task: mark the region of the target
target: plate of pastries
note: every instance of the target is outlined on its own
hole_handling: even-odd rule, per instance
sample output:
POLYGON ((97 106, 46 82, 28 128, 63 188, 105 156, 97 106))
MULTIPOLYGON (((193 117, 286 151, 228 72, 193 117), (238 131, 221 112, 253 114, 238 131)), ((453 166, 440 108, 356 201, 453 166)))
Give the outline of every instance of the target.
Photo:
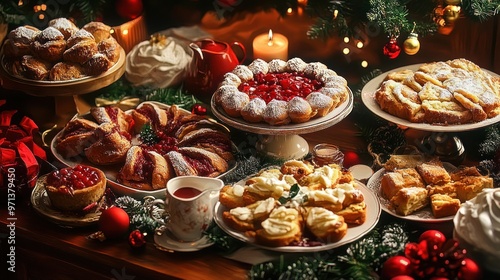
POLYGON ((0 69, 5 86, 12 89, 21 90, 34 95, 45 94, 51 95, 78 94, 88 93, 103 87, 117 80, 125 71, 125 53, 123 49, 111 34, 111 27, 101 22, 90 22, 79 28, 71 21, 65 18, 57 18, 49 21, 47 28, 41 29, 27 25, 17 27, 9 32, 2 46, 1 65, 0 69))
POLYGON ((234 70, 225 74, 222 81, 212 97, 211 106, 215 115, 229 125, 257 133, 280 134, 299 131, 305 133, 328 127, 343 119, 351 112, 353 104, 353 97, 346 80, 321 62, 313 62, 307 63, 297 57, 284 61, 278 58, 268 62, 257 58, 248 65, 237 65, 234 70))
POLYGON ((456 167, 435 157, 431 157, 420 154, 405 154, 403 155, 391 155, 383 167, 372 176, 367 183, 367 187, 372 190, 378 196, 382 209, 393 216, 407 220, 431 223, 449 221, 453 219, 461 204, 473 198, 485 188, 493 188, 493 178, 483 174, 474 166, 464 166, 456 167))
POLYGON ((365 185, 355 180, 349 171, 336 164, 315 167, 307 160, 288 160, 281 165, 267 168, 232 185, 226 185, 221 189, 215 211, 215 221, 224 231, 235 238, 255 246, 274 251, 287 252, 315 252, 335 248, 358 239, 373 229, 379 218, 381 211, 377 198, 365 185))
POLYGON ((362 101, 371 111, 380 117, 397 124, 425 131, 453 132, 470 130, 486 126, 500 121, 500 75, 481 68, 467 59, 457 59, 404 66, 384 73, 369 81, 362 90, 362 101))
POLYGON ((145 196, 165 197, 166 182, 172 177, 189 175, 194 176, 221 177, 237 165, 233 155, 236 149, 230 138, 229 131, 226 127, 206 116, 194 114, 175 105, 167 105, 157 102, 147 101, 130 110, 124 111, 115 106, 92 107, 88 114, 73 117, 54 138, 51 143, 51 150, 57 159, 68 166, 74 166, 78 164, 87 164, 103 170, 108 180, 108 184, 115 193, 141 199, 145 196))

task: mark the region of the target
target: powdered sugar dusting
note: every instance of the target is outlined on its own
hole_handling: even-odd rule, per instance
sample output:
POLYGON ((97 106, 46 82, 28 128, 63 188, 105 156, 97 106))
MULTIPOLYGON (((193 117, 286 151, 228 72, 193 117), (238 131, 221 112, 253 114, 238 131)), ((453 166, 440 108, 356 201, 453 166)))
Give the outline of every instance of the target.
POLYGON ((246 66, 244 65, 237 65, 232 72, 233 73, 239 77, 242 81, 247 81, 253 79, 253 75, 252 71, 246 66))
POLYGON ((279 59, 273 59, 268 63, 268 67, 269 73, 278 73, 285 72, 287 67, 287 62, 284 61, 279 59))
POLYGON ((310 104, 313 109, 326 109, 330 107, 333 101, 332 98, 329 97, 319 92, 314 92, 309 95, 308 95, 306 99, 310 104))
POLYGON ((292 72, 303 72, 307 65, 307 63, 306 63, 300 58, 294 57, 296 58, 289 59, 287 62, 287 68, 292 72))
POLYGON ((254 74, 262 73, 263 74, 267 74, 269 70, 269 67, 267 62, 261 59, 255 59, 253 62, 252 61, 248 67, 252 72, 254 74))

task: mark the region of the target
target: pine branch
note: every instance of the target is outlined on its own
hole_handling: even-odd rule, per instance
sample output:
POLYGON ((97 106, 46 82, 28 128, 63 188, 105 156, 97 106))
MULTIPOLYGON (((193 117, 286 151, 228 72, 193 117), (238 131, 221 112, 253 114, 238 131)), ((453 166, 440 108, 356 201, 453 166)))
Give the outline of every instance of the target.
POLYGON ((464 11, 466 15, 474 20, 482 22, 485 21, 491 17, 498 15, 500 12, 500 0, 492 0, 488 1, 480 0, 462 0, 461 6, 464 11))

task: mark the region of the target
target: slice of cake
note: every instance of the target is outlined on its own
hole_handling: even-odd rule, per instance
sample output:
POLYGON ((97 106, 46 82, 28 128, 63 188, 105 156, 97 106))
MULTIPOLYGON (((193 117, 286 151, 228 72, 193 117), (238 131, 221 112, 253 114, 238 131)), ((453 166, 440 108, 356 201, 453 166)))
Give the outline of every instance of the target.
POLYGON ((451 181, 451 178, 449 174, 443 166, 442 162, 438 159, 434 159, 427 162, 422 163, 416 166, 416 169, 421 176, 425 183, 429 185, 437 185, 446 183, 451 181))
POLYGON ((401 215, 406 216, 416 211, 421 209, 429 204, 428 192, 425 188, 413 187, 408 188, 404 188, 398 191, 396 195, 390 200, 397 214, 401 215))
POLYGON ((425 187, 423 180, 417 171, 413 168, 405 168, 403 169, 397 169, 392 172, 385 173, 382 177, 381 182, 381 188, 382 194, 385 198, 390 199, 397 193, 400 189, 408 187, 425 187))
POLYGON ((455 215, 459 208, 461 204, 459 199, 453 198, 445 194, 434 194, 430 196, 432 212, 435 218, 439 218, 448 216, 455 215))

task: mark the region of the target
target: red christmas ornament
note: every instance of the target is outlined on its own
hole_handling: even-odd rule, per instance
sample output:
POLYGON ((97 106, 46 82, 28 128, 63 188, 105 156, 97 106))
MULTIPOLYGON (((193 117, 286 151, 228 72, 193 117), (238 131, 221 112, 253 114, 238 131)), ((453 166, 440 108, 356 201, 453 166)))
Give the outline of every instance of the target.
POLYGON ((133 230, 129 235, 128 242, 131 247, 135 248, 139 248, 143 247, 146 243, 145 236, 140 230, 136 229, 137 230, 133 230))
POLYGON ((446 242, 446 238, 445 235, 441 232, 437 230, 427 230, 421 234, 419 238, 419 242, 426 240, 428 244, 432 246, 436 245, 436 246, 440 247, 446 242))
POLYGON ((348 168, 354 165, 359 164, 360 164, 360 160, 359 156, 356 152, 352 151, 347 151, 345 152, 344 153, 344 157, 343 166, 346 168, 348 168))
POLYGON ((389 258, 384 262, 384 263, 381 270, 381 275, 382 279, 392 279, 397 276, 407 275, 407 276, 411 275, 412 269, 411 263, 409 259, 403 256, 393 256, 389 258))
POLYGON ((142 0, 116 0, 115 4, 115 8, 118 15, 124 19, 129 20, 135 19, 141 15, 143 11, 143 4, 142 0))
POLYGON ((390 279, 391 280, 414 280, 414 278, 410 276, 406 275, 400 275, 396 276, 390 279))
POLYGON ((389 42, 385 45, 384 44, 383 51, 384 55, 391 59, 394 59, 398 57, 401 51, 401 47, 397 44, 397 42, 396 38, 391 38, 389 42))
POLYGON ((482 273, 479 267, 476 262, 469 258, 465 258, 462 262, 461 266, 458 273, 458 279, 463 280, 469 280, 482 279, 482 273))
POLYGON ((194 114, 199 115, 206 115, 207 111, 207 109, 204 105, 200 104, 197 103, 192 106, 192 110, 190 111, 194 114))
POLYGON ((98 221, 99 230, 103 233, 106 239, 112 239, 120 237, 124 235, 128 231, 129 227, 130 219, 127 213, 121 208, 114 206, 106 209, 102 211, 101 215, 98 221))

